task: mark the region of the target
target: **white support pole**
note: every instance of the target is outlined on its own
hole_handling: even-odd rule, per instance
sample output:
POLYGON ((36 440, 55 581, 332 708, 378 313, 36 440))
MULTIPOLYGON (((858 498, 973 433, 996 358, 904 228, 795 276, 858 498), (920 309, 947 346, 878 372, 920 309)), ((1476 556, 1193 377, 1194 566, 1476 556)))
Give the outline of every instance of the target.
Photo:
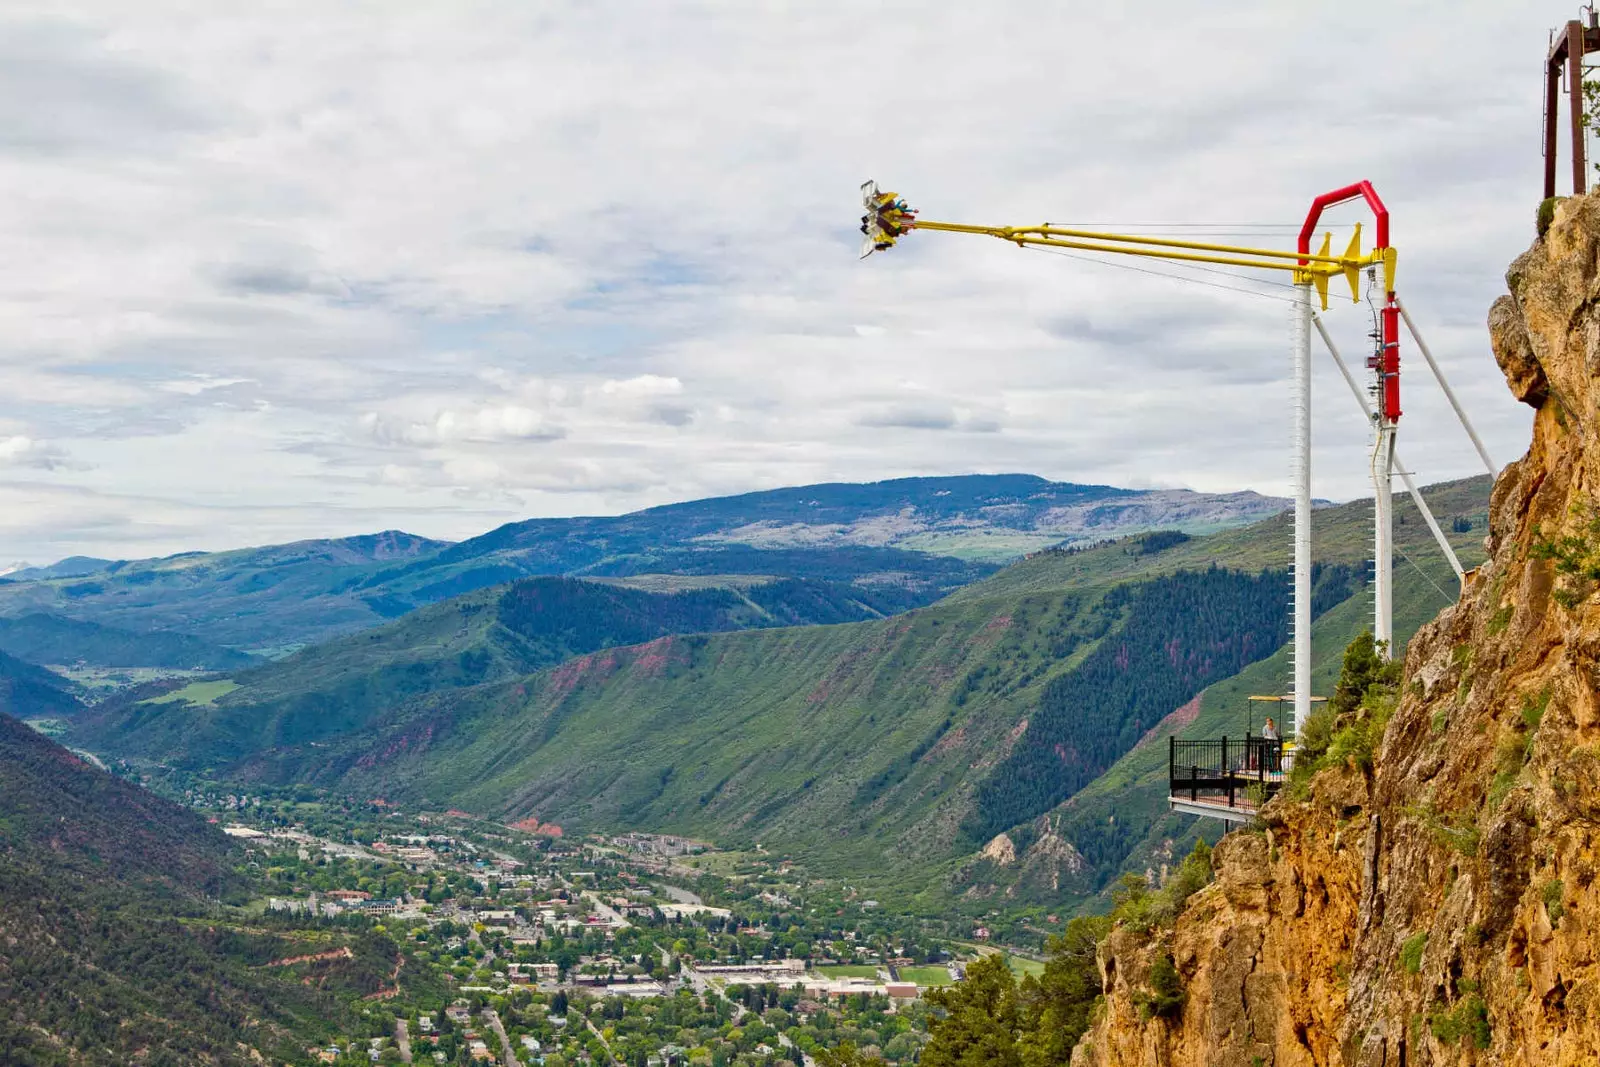
POLYGON ((1297 738, 1301 736, 1310 715, 1312 653, 1311 648, 1311 509, 1310 332, 1313 319, 1310 282, 1296 284, 1293 326, 1293 444, 1294 516, 1293 619, 1294 723, 1297 738))
MULTIPOLYGON (((1464 568, 1422 495, 1411 475, 1404 467, 1396 450, 1391 452, 1392 469, 1398 474, 1458 579, 1464 581, 1464 568)), ((1375 422, 1375 413, 1332 340, 1320 317, 1314 315, 1313 320, 1325 345, 1369 423, 1375 422)))
POLYGON ((1410 334, 1417 345, 1471 440, 1490 476, 1497 476, 1500 470, 1494 463, 1435 359, 1419 333, 1405 305, 1396 298, 1396 302, 1410 334))
POLYGON ((1396 428, 1391 424, 1378 426, 1371 459, 1371 472, 1374 489, 1374 614, 1373 637, 1387 655, 1393 649, 1393 570, 1392 471, 1396 428))

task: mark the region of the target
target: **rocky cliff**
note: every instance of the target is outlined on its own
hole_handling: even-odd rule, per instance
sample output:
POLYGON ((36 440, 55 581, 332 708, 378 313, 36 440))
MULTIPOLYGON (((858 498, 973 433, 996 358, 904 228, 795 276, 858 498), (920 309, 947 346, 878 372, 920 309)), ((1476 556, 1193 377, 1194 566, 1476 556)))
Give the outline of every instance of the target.
POLYGON ((1263 831, 1231 833, 1215 849, 1216 876, 1167 928, 1116 928, 1100 952, 1107 999, 1098 1022, 1075 1051, 1076 1067, 1293 1067, 1328 1064, 1367 1067, 1446 1064, 1570 1065, 1600 1063, 1600 639, 1600 348, 1600 196, 1563 201, 1548 232, 1507 272, 1509 290, 1488 315, 1492 347, 1512 392, 1537 410, 1529 452, 1500 475, 1493 494, 1487 561, 1469 581, 1459 601, 1412 640, 1386 726, 1375 718, 1371 756, 1334 745, 1308 787, 1267 806, 1263 831))

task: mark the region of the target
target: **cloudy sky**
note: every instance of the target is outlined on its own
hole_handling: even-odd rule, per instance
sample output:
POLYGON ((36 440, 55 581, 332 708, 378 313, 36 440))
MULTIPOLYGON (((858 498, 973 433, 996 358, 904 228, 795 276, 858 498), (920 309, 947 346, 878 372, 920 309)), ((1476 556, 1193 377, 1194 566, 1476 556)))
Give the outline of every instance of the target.
MULTIPOLYGON (((1525 450, 1529 417, 1509 397, 1487 350, 1483 320, 1509 260, 1529 243, 1540 186, 1540 58, 1563 4, 989 3, 520 3, 168 4, 5 5, 0 42, 0 564, 84 553, 122 558, 396 528, 455 539, 525 516, 612 513, 675 500, 824 480, 1012 470, 1116 485, 1287 490, 1289 306, 1281 276, 1231 278, 1146 264, 1157 275, 955 235, 916 234, 891 253, 857 262, 857 184, 875 176, 934 218, 1000 224, 1057 221, 1172 230, 1285 247, 1315 193, 1369 177, 1392 207, 1403 294, 1501 464, 1525 450)), ((1328 361, 1317 356, 1315 493, 1349 499, 1365 489, 1365 426, 1328 361)), ((1400 452, 1423 481, 1463 476, 1480 468, 1420 361, 1411 362, 1400 452)), ((1328 317, 1347 353, 1364 356, 1367 308, 1343 303, 1328 317)), ((1338 227, 1365 217, 1354 205, 1327 216, 1338 227)))

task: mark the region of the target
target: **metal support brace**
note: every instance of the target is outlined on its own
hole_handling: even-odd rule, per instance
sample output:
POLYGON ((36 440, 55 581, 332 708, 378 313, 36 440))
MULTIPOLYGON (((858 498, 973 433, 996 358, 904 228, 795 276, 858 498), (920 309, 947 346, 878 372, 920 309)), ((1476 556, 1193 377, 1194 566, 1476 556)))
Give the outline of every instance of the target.
POLYGON ((1491 477, 1497 476, 1500 470, 1494 463, 1427 345, 1421 337, 1407 308, 1397 299, 1402 317, 1409 331, 1471 440, 1491 477))
MULTIPOLYGON (((1450 564, 1458 579, 1464 581, 1464 569, 1411 476, 1400 461, 1398 454, 1394 452, 1392 459, 1395 468, 1431 532, 1450 564)), ((1375 414, 1365 395, 1346 364, 1319 316, 1313 315, 1313 321, 1325 345, 1369 423, 1375 422, 1375 414)))

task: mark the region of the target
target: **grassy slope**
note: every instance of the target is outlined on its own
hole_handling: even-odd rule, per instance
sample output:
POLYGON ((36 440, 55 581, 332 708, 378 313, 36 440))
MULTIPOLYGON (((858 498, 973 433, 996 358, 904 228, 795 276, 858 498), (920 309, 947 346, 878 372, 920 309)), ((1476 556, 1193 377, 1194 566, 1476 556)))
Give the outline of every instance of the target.
POLYGON ((1022 649, 1042 630, 1077 619, 1058 597, 1038 597, 1010 605, 1039 621, 1020 628, 982 606, 935 608, 880 622, 676 638, 587 656, 524 680, 440 695, 398 712, 392 728, 334 755, 289 752, 260 762, 255 771, 285 780, 316 774, 358 788, 449 802, 473 810, 576 820, 586 825, 628 824, 691 833, 714 829, 728 843, 770 832, 798 853, 839 860, 859 869, 920 863, 944 854, 970 799, 969 770, 992 759, 1047 679, 1070 664, 1059 664, 1021 684, 979 694, 957 708, 955 690, 968 672, 987 663, 1014 683, 1029 671, 1022 649), (884 799, 862 801, 862 786, 932 739, 944 739, 896 779, 884 799))

